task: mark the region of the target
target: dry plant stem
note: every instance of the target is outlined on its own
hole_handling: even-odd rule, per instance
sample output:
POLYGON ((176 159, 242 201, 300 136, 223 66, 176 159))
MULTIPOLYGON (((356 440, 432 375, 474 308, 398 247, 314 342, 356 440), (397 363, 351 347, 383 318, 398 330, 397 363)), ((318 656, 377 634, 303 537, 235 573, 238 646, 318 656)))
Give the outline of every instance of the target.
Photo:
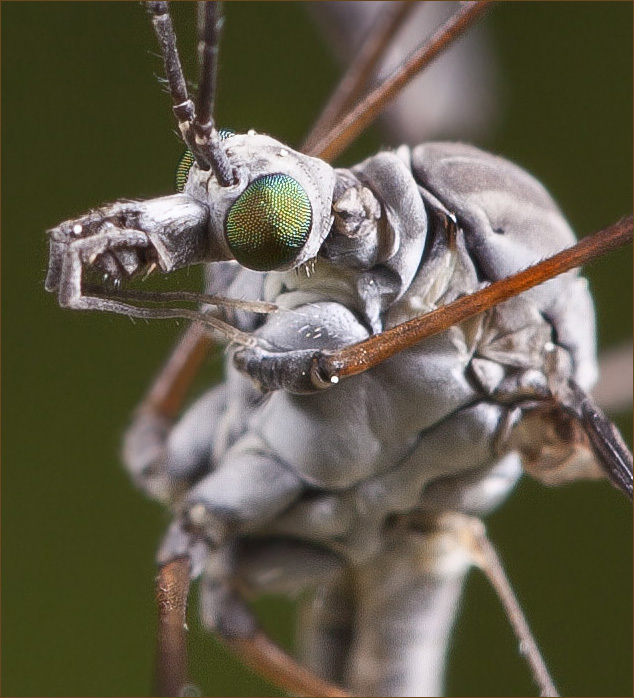
POLYGON ((469 547, 472 549, 476 564, 481 568, 496 592, 501 602, 519 643, 519 652, 525 657, 541 696, 559 696, 528 625, 527 621, 508 579, 496 551, 487 536, 482 522, 476 519, 472 519, 468 530, 472 539, 469 547))
POLYGON ((301 665, 282 649, 270 640, 265 633, 260 631, 248 638, 222 639, 228 647, 243 663, 262 676, 291 695, 299 696, 344 698, 352 695, 341 688, 321 679, 301 665))
POLYGON ((375 21, 364 39, 359 52, 342 77, 307 137, 301 149, 303 153, 310 151, 321 138, 341 119, 352 104, 358 100, 390 43, 411 11, 422 4, 402 0, 398 2, 387 3, 378 14, 375 21))
POLYGON ((337 125, 305 154, 317 157, 329 162, 333 160, 378 117, 381 112, 394 98, 403 87, 477 21, 480 16, 486 11, 491 3, 487 1, 481 2, 467 2, 419 49, 387 79, 373 91, 337 125))
POLYGON ((319 353, 314 360, 313 371, 317 373, 317 380, 324 382, 336 382, 338 378, 348 377, 365 371, 423 340, 475 316, 500 303, 560 274, 580 266, 607 253, 632 242, 632 215, 609 227, 585 238, 575 245, 506 279, 494 282, 482 289, 428 313, 396 326, 370 338, 340 350, 319 353))
POLYGON ((178 558, 160 568, 156 582, 156 593, 158 612, 155 688, 157 696, 181 696, 187 683, 186 615, 190 578, 190 567, 188 558, 178 558))

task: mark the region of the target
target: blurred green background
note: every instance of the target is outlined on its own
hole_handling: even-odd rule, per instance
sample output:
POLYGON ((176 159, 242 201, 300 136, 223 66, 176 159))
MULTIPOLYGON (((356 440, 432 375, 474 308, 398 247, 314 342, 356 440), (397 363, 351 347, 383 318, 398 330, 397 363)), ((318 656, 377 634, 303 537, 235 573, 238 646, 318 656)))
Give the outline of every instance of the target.
MULTIPOLYGON (((180 331, 174 323, 132 323, 128 318, 62 311, 43 288, 47 259, 45 229, 90 207, 122 197, 148 197, 171 192, 174 168, 181 151, 168 103, 155 78, 161 71, 149 22, 138 2, 2 3, 2 145, 4 461, 3 466, 3 694, 16 696, 149 695, 154 652, 153 552, 169 519, 163 510, 134 491, 118 460, 119 442, 130 413, 180 331)), ((498 130, 479 144, 524 164, 547 185, 581 235, 603 226, 632 210, 632 3, 503 3, 488 19, 504 85, 498 130)), ((488 525, 563 695, 632 695, 632 546, 630 505, 607 484, 579 484, 552 491, 525 480, 488 525)), ((337 66, 300 3, 228 3, 221 67, 219 123, 239 129, 253 127, 297 146, 337 75, 337 66)), ((450 658, 448 690, 451 695, 529 695, 535 693, 498 604, 484 582, 475 574, 469 583, 450 658)), ((631 249, 596 263, 589 272, 597 298, 601 347, 608 347, 631 335, 631 249)), ((204 695, 280 695, 237 664, 201 631, 192 607, 190 643, 194 680, 204 695)), ((290 642, 292 607, 282 600, 266 600, 257 607, 277 638, 290 642)), ((177 3, 176 22, 190 77, 193 72, 193 14, 189 3, 177 3)), ((382 145, 379 136, 370 134, 343 162, 357 161, 382 145)), ((199 269, 160 284, 199 288, 199 269)), ((631 414, 620 422, 631 444, 631 414)), ((219 370, 212 360, 202 381, 209 381, 219 370)))

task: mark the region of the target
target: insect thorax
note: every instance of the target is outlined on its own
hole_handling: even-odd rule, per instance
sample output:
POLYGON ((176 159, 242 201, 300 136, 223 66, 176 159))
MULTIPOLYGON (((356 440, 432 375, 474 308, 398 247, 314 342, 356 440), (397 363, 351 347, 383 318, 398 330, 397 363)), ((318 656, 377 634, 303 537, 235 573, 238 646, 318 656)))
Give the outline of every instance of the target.
MULTIPOLYGON (((265 452, 294 472, 303 485, 322 494, 269 521, 266 531, 320 542, 357 561, 376 554, 382 545, 380 531, 390 517, 411 512, 453 509, 482 514, 500 501, 520 474, 519 458, 509 451, 507 438, 524 411, 546 394, 553 369, 588 386, 595 376, 592 308, 586 284, 574 272, 428 340, 325 393, 302 397, 279 390, 262 398, 260 391, 228 365, 229 406, 220 417, 220 432, 230 436, 214 444, 214 463, 265 452), (338 503, 329 509, 323 502, 331 498, 338 503)), ((378 154, 350 170, 337 170, 333 204, 334 224, 312 264, 283 272, 256 273, 228 263, 209 267, 210 289, 216 293, 252 289, 282 308, 257 328, 254 335, 275 353, 302 357, 306 351, 343 347, 477 289, 492 280, 487 271, 495 257, 506 253, 506 266, 518 269, 567 245, 573 235, 544 188, 517 166, 466 145, 429 144, 418 149, 378 154), (451 199, 439 173, 452 159, 472 180, 463 185, 471 199, 451 199), (546 221, 551 224, 545 236, 549 249, 532 249, 521 235, 546 221)))

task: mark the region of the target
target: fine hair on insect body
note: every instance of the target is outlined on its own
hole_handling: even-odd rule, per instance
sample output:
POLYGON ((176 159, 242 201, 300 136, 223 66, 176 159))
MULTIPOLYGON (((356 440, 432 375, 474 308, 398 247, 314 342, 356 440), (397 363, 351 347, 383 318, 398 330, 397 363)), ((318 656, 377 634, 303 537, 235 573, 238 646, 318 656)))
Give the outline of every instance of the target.
MULTIPOLYGON (((230 8, 227 12, 229 16, 227 22, 228 26, 231 26, 231 11, 230 8)), ((223 82, 227 79, 224 77, 224 73, 222 73, 222 67, 221 69, 221 85, 222 85, 226 84, 223 82)), ((187 288, 193 288, 193 285, 188 282, 187 283, 187 288)), ((253 125, 257 127, 259 131, 260 129, 259 124, 255 123, 253 125)), ((609 221, 613 219, 609 219, 604 222, 611 222, 609 221)), ((142 330, 141 326, 137 331, 137 332, 141 330, 142 330)), ((195 74, 190 71, 189 70, 189 74, 195 74)), ((362 159, 363 158, 359 157, 358 160, 362 159)), ((502 9, 498 10, 502 12, 502 9)), ((113 322, 111 319, 109 322, 113 322)), ((158 73, 158 67, 156 70, 157 70, 158 73)), ((514 575, 511 572, 512 576, 514 575)), ((223 45, 223 49, 224 51, 224 47, 223 45)), ((219 104, 219 108, 221 108, 220 106, 219 104)), ((263 131, 266 129, 262 129, 263 131)), ((511 643, 512 645, 512 641, 510 641, 511 643)), ((185 51, 182 52, 185 53, 185 51)), ((227 88, 222 88, 225 89, 227 88)), ((222 91, 221 94, 222 96, 222 91)), ((371 152, 373 151, 368 151, 371 152)))

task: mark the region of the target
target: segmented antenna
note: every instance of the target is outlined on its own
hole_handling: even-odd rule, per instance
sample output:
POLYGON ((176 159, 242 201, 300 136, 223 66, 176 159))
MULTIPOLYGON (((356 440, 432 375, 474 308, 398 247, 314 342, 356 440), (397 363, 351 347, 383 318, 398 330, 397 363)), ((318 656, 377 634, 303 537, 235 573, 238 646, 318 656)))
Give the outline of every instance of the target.
POLYGON ((231 186, 235 181, 234 171, 223 148, 212 117, 215 90, 221 21, 219 2, 199 2, 199 54, 200 60, 199 91, 195 106, 189 96, 176 43, 176 38, 167 2, 152 2, 145 3, 153 24, 162 54, 174 112, 184 141, 192 152, 199 166, 205 170, 212 169, 221 186, 231 186))
POLYGON ((235 182, 234 171, 221 144, 220 137, 214 125, 213 110, 217 80, 217 60, 219 49, 222 21, 221 2, 198 2, 199 64, 199 85, 196 103, 196 114, 192 126, 195 136, 196 147, 210 164, 221 186, 229 186, 235 182))

